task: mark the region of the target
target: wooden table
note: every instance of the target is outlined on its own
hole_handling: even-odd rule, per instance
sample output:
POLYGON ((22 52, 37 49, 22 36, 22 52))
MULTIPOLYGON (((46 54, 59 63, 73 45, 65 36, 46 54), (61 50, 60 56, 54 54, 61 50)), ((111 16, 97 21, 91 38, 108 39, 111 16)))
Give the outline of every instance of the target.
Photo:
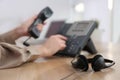
MULTIPOLYGON (((71 62, 72 58, 58 57, 54 57, 47 59, 41 59, 34 62, 26 63, 25 64, 21 66, 16 68, 0 70, 0 80, 119 80, 120 78, 120 45, 106 44, 103 43, 101 44, 96 43, 97 50, 106 58, 108 58, 114 60, 116 63, 113 67, 106 69, 103 70, 98 72, 94 72, 91 67, 87 72, 76 71, 78 70, 73 69, 70 62, 71 62)), ((81 53, 85 55, 88 57, 92 57, 94 55, 89 55, 84 52, 81 53)))

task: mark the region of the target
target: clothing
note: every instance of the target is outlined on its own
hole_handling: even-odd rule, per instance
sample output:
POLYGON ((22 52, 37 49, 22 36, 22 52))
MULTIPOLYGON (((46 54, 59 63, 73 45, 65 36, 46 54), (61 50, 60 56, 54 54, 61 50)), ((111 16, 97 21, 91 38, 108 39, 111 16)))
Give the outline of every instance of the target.
POLYGON ((36 48, 32 46, 23 48, 21 48, 15 45, 15 42, 14 37, 17 35, 11 32, 9 32, 1 35, 0 36, 0 69, 7 68, 15 67, 20 65, 28 61, 29 61, 33 60, 37 58, 39 54, 38 55, 39 52, 36 48))

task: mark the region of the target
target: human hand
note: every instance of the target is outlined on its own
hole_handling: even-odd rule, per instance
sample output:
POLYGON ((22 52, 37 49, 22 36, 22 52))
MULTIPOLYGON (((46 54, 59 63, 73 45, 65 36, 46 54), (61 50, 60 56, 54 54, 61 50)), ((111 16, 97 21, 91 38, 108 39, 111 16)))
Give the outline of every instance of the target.
MULTIPOLYGON (((37 16, 34 16, 32 17, 26 21, 19 27, 18 26, 17 31, 21 33, 21 36, 29 36, 30 34, 29 35, 28 30, 30 26, 33 22, 37 16)), ((44 24, 38 24, 37 27, 39 31, 41 31, 43 27, 44 24)))
POLYGON ((54 35, 52 36, 46 40, 45 44, 44 42, 42 46, 44 47, 45 53, 41 54, 44 55, 41 57, 48 57, 53 55, 60 50, 63 50, 66 46, 66 42, 67 38, 61 35, 54 35))

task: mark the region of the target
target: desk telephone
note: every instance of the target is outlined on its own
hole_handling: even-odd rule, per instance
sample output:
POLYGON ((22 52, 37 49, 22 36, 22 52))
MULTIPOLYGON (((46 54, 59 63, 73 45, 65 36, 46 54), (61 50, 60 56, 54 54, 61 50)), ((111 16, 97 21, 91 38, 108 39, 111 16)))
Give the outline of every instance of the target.
MULTIPOLYGON (((90 36, 94 30, 98 25, 99 24, 95 21, 83 21, 79 22, 76 22, 72 24, 66 24, 66 22, 58 32, 58 34, 60 34, 64 36, 68 37, 68 41, 66 43, 67 47, 62 51, 60 51, 55 55, 64 55, 73 57, 82 50, 86 50, 91 53, 93 54, 98 52, 96 51, 98 50, 96 50, 92 41, 90 37, 90 36)), ((47 19, 52 16, 53 12, 49 7, 44 8, 42 11, 41 10, 37 17, 34 21, 30 26, 28 30, 28 33, 32 36, 30 37, 37 38, 38 38, 40 34, 40 33, 36 26, 38 25, 36 24, 42 23, 47 19)), ((26 42, 29 38, 23 43, 25 46, 29 46, 30 45, 26 42)))
POLYGON ((94 30, 96 27, 97 29, 98 24, 97 21, 79 21, 81 22, 76 22, 72 24, 64 24, 60 30, 59 30, 57 34, 60 34, 67 37, 68 39, 66 43, 67 47, 62 51, 60 51, 55 55, 63 55, 73 57, 75 57, 77 53, 78 54, 81 50, 86 50, 92 54, 98 53, 97 52, 97 50, 96 50, 94 45, 90 37, 90 36, 94 30))

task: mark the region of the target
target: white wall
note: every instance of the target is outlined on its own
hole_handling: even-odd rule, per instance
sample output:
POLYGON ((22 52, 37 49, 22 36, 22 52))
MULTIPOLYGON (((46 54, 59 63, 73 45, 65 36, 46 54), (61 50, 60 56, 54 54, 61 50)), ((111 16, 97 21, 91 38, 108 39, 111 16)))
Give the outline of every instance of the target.
POLYGON ((120 43, 120 0, 114 0, 114 4, 113 13, 113 35, 112 39, 114 43, 118 43, 116 42, 120 43))
POLYGON ((84 20, 94 19, 98 20, 100 24, 99 25, 98 30, 95 34, 94 32, 94 38, 101 41, 108 42, 109 42, 110 38, 110 12, 108 8, 108 1, 106 0, 93 0, 87 1, 89 0, 84 0, 85 7, 84 18, 83 16, 84 20))
MULTIPOLYGON (((97 19, 100 21, 100 25, 98 30, 95 31, 93 35, 94 35, 93 38, 98 40, 101 41, 109 41, 110 39, 110 31, 111 27, 110 18, 110 13, 108 9, 108 0, 89 0, 91 1, 85 0, 0 0, 0 34, 5 32, 19 25, 25 20, 30 17, 38 13, 42 9, 46 6, 50 6, 53 9, 54 13, 52 17, 46 22, 49 24, 50 21, 56 19, 77 20, 76 19, 80 20, 97 19), (76 13, 74 9, 75 4, 80 3, 78 2, 83 2, 85 5, 85 11, 82 13, 76 13)), ((120 11, 119 0, 115 0, 114 13, 113 26, 113 41, 118 41, 118 37, 120 37, 119 25, 120 17, 120 11)), ((42 35, 41 33, 41 38, 43 38, 48 28, 48 24, 46 25, 43 30, 42 35)))
MULTIPOLYGON (((39 13, 40 10, 47 6, 50 6, 54 12, 53 16, 47 21, 45 22, 48 22, 48 25, 50 21, 56 19, 68 19, 70 17, 69 12, 70 14, 70 9, 69 0, 0 0, 0 24, 1 30, 0 28, 0 33, 3 33, 15 27, 21 23, 28 18, 38 13, 39 13)), ((44 34, 47 29, 47 25, 46 24, 46 28, 43 29, 43 31, 42 35, 44 35, 44 34)))

